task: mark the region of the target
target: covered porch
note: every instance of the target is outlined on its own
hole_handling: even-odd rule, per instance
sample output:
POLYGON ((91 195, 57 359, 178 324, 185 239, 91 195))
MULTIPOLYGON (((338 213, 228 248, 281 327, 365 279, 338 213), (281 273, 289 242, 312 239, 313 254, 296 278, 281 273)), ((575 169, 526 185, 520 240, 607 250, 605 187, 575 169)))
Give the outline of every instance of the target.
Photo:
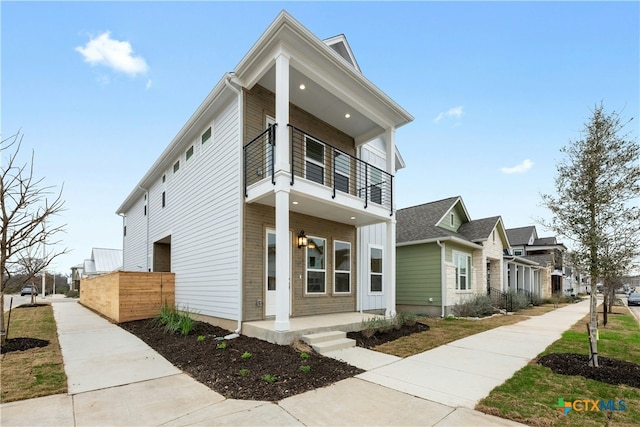
POLYGON ((305 335, 323 332, 339 331, 346 332, 358 331, 362 329, 362 321, 381 316, 372 313, 356 312, 345 312, 311 316, 293 317, 289 319, 290 327, 288 331, 280 331, 276 330, 275 319, 244 322, 242 326, 242 334, 280 345, 288 345, 305 335))

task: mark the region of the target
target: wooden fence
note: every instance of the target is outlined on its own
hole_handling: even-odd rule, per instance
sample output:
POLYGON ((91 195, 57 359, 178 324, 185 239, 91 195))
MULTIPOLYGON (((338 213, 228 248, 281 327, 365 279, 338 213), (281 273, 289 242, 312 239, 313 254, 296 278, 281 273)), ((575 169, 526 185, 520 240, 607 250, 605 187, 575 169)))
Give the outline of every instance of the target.
POLYGON ((118 323, 122 322, 152 318, 158 315, 165 301, 172 308, 175 301, 175 280, 174 273, 160 272, 130 272, 120 271, 81 280, 80 293, 80 303, 96 311, 118 323))

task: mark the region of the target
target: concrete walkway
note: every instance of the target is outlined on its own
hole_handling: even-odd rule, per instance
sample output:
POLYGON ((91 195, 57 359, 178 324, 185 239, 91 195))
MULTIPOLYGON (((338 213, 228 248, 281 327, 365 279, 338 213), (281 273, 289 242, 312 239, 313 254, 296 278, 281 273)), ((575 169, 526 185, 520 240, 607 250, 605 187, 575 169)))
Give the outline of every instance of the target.
POLYGON ((474 426, 516 426, 521 424, 473 411, 474 404, 539 353, 588 312, 588 302, 571 305, 517 324, 487 331, 405 359, 356 348, 331 355, 364 368, 367 372, 324 388, 311 391, 276 402, 248 401, 227 399, 183 373, 137 338, 74 301, 56 299, 53 304, 68 382, 68 393, 0 405, 2 426, 64 426, 257 425, 369 425, 474 426))

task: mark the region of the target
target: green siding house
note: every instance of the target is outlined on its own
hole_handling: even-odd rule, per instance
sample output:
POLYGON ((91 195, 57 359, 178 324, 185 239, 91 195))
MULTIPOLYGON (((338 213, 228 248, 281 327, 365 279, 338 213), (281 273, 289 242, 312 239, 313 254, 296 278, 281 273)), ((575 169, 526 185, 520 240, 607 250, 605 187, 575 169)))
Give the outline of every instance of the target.
POLYGON ((472 221, 460 195, 403 209, 397 211, 396 258, 396 302, 398 311, 408 311, 435 316, 449 315, 453 306, 477 294, 487 294, 488 288, 501 289, 503 282, 503 254, 509 243, 502 219, 498 216, 472 221))

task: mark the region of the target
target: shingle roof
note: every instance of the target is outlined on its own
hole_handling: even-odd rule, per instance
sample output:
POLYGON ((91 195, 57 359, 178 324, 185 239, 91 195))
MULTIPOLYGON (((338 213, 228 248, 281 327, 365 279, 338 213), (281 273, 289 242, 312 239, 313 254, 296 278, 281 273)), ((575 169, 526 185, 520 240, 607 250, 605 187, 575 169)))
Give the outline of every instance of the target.
POLYGON ((535 226, 525 226, 527 227, 514 228, 506 230, 508 240, 512 246, 524 245, 528 244, 530 238, 533 233, 535 233, 535 226))
POLYGON ((557 243, 556 237, 546 237, 544 238, 540 238, 535 240, 533 244, 534 246, 541 245, 541 246, 546 245, 556 245, 557 243))
POLYGON ((452 232, 436 226, 436 224, 454 205, 459 200, 458 196, 440 200, 398 210, 396 213, 397 222, 396 235, 396 242, 399 243, 432 239, 440 237, 453 236, 461 237, 458 233, 452 232))
POLYGON ((485 240, 488 239, 500 219, 500 216, 491 217, 472 221, 462 224, 457 231, 471 241, 485 240))

